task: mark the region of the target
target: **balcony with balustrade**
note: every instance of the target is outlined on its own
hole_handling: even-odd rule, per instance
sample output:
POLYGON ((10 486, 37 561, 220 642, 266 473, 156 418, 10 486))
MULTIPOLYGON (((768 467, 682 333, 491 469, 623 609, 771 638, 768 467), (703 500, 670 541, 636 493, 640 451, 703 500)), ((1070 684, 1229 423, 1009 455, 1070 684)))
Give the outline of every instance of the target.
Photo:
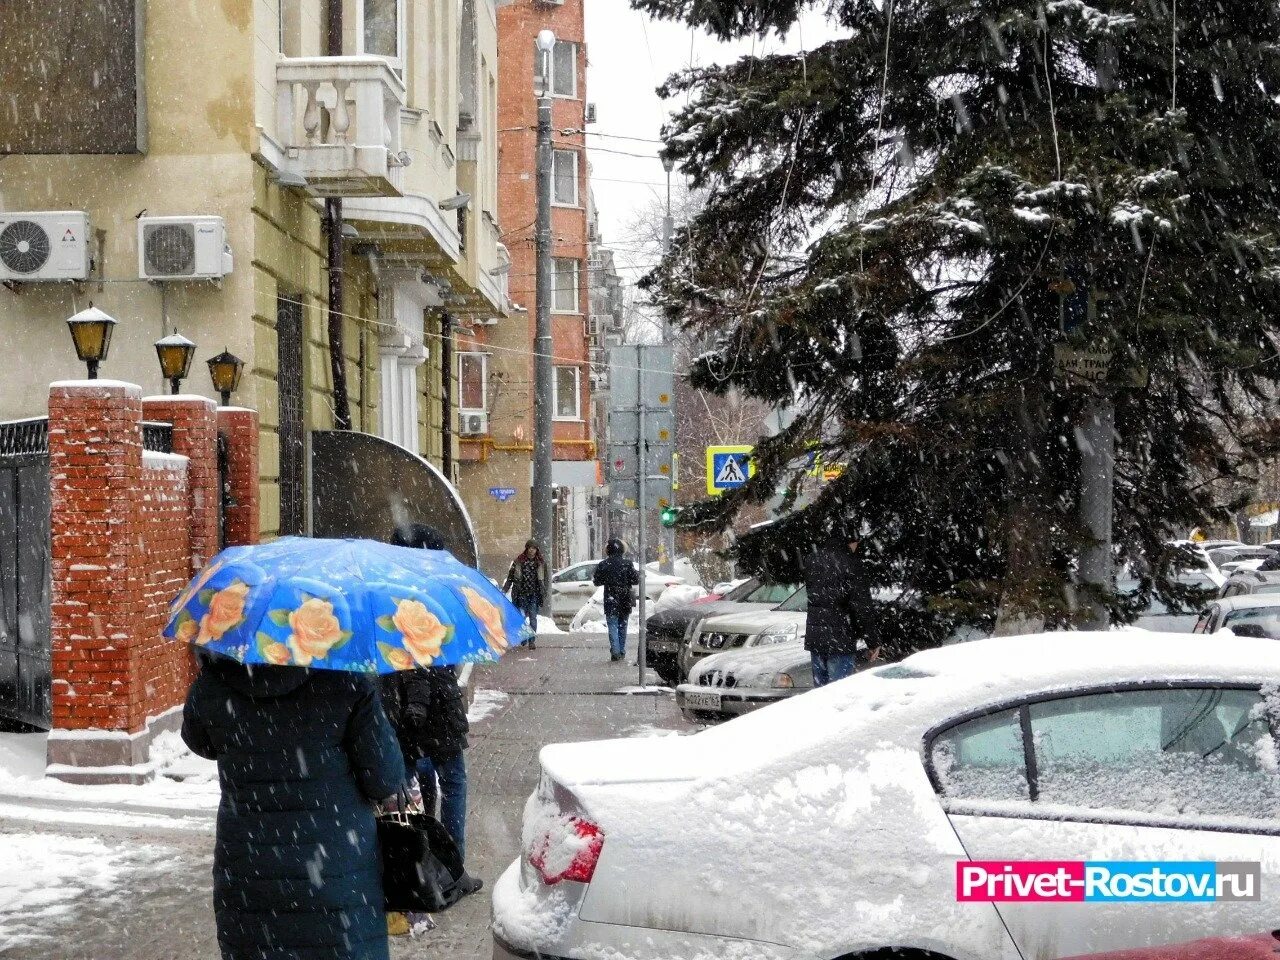
POLYGON ((384 58, 372 56, 288 58, 280 60, 276 66, 278 131, 290 170, 306 179, 310 192, 319 197, 399 197, 403 195, 403 171, 409 159, 401 144, 401 113, 406 101, 405 83, 384 58))

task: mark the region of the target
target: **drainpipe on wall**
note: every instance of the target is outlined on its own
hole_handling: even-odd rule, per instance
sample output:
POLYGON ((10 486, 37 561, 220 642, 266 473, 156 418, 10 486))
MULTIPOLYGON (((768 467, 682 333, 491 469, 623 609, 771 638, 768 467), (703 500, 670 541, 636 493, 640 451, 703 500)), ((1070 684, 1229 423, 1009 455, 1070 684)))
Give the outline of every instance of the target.
POLYGON ((442 470, 449 482, 453 483, 452 470, 452 441, 453 437, 452 420, 452 358, 453 354, 452 333, 452 318, 449 312, 443 311, 441 315, 442 429, 442 470))
MULTIPOLYGON (((343 267, 343 222, 342 199, 330 198, 326 202, 328 278, 328 337, 333 389, 334 425, 337 430, 351 430, 352 424, 346 378, 343 321, 344 288, 343 267)), ((343 52, 343 0, 327 0, 327 56, 340 57, 343 52)))

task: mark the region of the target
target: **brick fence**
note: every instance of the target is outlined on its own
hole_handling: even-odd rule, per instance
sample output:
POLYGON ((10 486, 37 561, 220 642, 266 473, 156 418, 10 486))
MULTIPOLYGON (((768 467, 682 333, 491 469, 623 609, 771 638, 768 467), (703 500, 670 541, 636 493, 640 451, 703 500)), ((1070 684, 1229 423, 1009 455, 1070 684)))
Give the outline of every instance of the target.
POLYGON ((178 727, 181 704, 194 674, 191 652, 185 645, 160 638, 170 601, 219 549, 218 434, 225 433, 228 494, 237 505, 228 525, 228 544, 257 542, 257 526, 243 514, 257 511, 256 413, 246 410, 219 410, 206 398, 181 396, 142 399, 140 387, 118 382, 89 381, 52 384, 49 399, 52 567, 52 718, 48 752, 49 774, 77 782, 137 782, 151 778, 150 743, 157 733, 178 727), (172 423, 173 453, 144 451, 143 420, 172 423))

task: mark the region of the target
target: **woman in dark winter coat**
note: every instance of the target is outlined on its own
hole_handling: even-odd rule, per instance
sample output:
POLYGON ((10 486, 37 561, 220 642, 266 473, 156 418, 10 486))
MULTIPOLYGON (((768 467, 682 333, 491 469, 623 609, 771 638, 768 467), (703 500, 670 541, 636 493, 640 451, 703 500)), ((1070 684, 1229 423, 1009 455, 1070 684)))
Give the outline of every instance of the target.
MULTIPOLYGON (((537 542, 531 539, 526 542, 525 549, 513 561, 503 586, 503 593, 509 590, 512 603, 525 614, 530 629, 536 634, 538 627, 537 619, 545 599, 544 593, 548 575, 548 569, 537 542)), ((531 638, 526 646, 530 649, 535 649, 536 640, 531 638)))
MULTIPOLYGON (((425 810, 433 812, 439 798, 441 821, 457 845, 460 854, 465 860, 465 837, 467 802, 467 775, 463 752, 468 746, 469 723, 465 704, 454 667, 445 666, 402 671, 382 677, 382 704, 399 741, 409 775, 418 775, 425 810)), ((465 873, 458 883, 465 893, 474 893, 482 887, 482 880, 465 873)))
POLYGON ((217 761, 222 792, 217 822, 213 887, 218 939, 224 960, 387 960, 387 933, 373 802, 391 796, 403 786, 405 769, 394 733, 380 706, 376 684, 366 676, 274 666, 246 667, 226 658, 209 657, 190 691, 184 711, 182 738, 196 754, 217 761))

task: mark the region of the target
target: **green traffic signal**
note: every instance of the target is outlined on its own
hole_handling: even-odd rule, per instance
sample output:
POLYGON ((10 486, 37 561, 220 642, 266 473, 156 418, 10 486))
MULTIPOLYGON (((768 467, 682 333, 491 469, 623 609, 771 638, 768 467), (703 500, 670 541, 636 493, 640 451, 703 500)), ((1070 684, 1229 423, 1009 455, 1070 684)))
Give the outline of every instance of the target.
POLYGON ((675 526, 680 512, 680 508, 668 506, 662 509, 660 513, 660 519, 661 525, 668 528, 675 526))

